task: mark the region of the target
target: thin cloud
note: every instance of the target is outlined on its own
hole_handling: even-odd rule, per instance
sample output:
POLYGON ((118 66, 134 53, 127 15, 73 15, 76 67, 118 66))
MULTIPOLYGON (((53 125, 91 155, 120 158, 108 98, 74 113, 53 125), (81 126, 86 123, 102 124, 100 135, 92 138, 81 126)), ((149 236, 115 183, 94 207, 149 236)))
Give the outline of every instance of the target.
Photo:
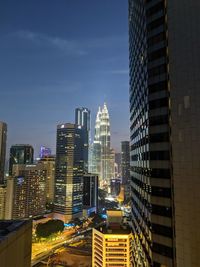
POLYGON ((87 54, 88 53, 79 46, 81 45, 77 42, 73 40, 70 40, 62 38, 55 36, 50 36, 45 34, 28 31, 21 30, 16 32, 13 35, 19 38, 27 40, 32 42, 37 45, 45 46, 49 46, 57 49, 63 52, 68 55, 71 54, 71 55, 75 55, 82 56, 87 54))

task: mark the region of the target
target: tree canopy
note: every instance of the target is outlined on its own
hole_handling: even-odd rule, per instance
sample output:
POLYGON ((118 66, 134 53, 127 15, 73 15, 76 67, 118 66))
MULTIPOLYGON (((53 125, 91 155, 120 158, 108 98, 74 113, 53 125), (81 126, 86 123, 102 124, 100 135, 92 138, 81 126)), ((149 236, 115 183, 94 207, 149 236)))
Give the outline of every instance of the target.
POLYGON ((62 232, 64 229, 64 225, 63 221, 59 220, 50 220, 45 223, 39 223, 36 227, 36 233, 37 237, 42 238, 46 238, 53 234, 57 233, 58 232, 62 232))

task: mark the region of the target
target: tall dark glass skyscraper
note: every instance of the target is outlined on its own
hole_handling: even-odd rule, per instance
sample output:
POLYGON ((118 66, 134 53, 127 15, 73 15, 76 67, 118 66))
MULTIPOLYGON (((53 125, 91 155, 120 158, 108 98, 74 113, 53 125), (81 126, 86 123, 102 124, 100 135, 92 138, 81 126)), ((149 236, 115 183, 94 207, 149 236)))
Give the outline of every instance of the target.
POLYGON ((6 152, 6 148, 7 132, 7 124, 3 122, 0 122, 0 184, 4 183, 4 178, 5 172, 4 174, 5 168, 5 164, 6 152))
POLYGON ((55 196, 54 200, 55 212, 55 217, 63 220, 64 221, 68 221, 76 217, 81 216, 82 212, 82 194, 83 186, 84 160, 84 134, 83 130, 74 124, 66 123, 57 126, 57 133, 56 156, 55 181, 55 196))
POLYGON ((172 267, 199 267, 200 243, 200 204, 200 125, 199 121, 200 113, 199 105, 200 101, 200 81, 199 77, 200 71, 200 51, 199 47, 200 41, 200 2, 189 0, 129 0, 129 30, 130 64, 130 108, 131 130, 131 177, 133 230, 136 237, 134 247, 134 266, 172 267))
POLYGON ((34 150, 32 146, 30 145, 19 144, 11 146, 10 151, 9 168, 9 175, 12 175, 12 171, 14 163, 15 164, 33 164, 34 156, 34 150))
POLYGON ((91 123, 91 117, 90 110, 87 108, 84 107, 80 108, 76 108, 75 113, 75 123, 80 129, 80 126, 83 130, 84 144, 84 170, 87 174, 88 171, 89 157, 89 149, 90 141, 91 135, 90 137, 91 123))

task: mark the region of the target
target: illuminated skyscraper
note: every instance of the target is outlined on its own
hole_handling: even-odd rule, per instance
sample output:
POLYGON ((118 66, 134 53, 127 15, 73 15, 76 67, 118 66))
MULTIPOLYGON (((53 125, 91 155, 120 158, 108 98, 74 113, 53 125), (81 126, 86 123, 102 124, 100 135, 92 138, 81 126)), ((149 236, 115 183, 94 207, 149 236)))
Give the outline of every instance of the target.
POLYGON ((110 123, 108 110, 106 104, 104 104, 103 109, 99 108, 98 112, 97 113, 95 127, 95 134, 94 141, 92 147, 93 156, 92 163, 93 161, 92 167, 93 167, 91 172, 94 173, 98 174, 99 178, 100 186, 104 184, 110 184, 110 178, 114 178, 115 174, 114 163, 115 159, 114 158, 114 152, 111 148, 110 143, 111 136, 110 135, 110 123))
POLYGON ((97 113, 95 124, 95 133, 94 140, 91 147, 91 154, 90 167, 89 172, 92 173, 97 174, 100 180, 101 174, 101 152, 100 135, 100 128, 101 110, 99 106, 99 109, 97 113))
POLYGON ((66 123, 57 126, 57 134, 56 157, 55 180, 55 192, 54 205, 55 209, 54 212, 55 218, 59 218, 66 222, 76 217, 80 217, 82 214, 82 200, 83 180, 82 182, 84 171, 84 135, 82 129, 74 124, 66 123))
POLYGON ((5 166, 6 150, 7 131, 7 124, 3 122, 0 122, 0 184, 4 183, 4 178, 5 172, 4 174, 5 166))
POLYGON ((23 144, 18 144, 11 146, 10 151, 9 169, 9 175, 12 175, 12 169, 14 164, 33 164, 34 156, 34 150, 32 146, 31 145, 23 144))
POLYGON ((135 238, 134 253, 134 266, 173 267, 199 267, 200 243, 200 128, 200 110, 199 106, 200 100, 200 51, 199 47, 200 41, 200 1, 188 0, 181 1, 177 0, 129 0, 129 14, 130 82, 131 154, 131 181, 133 229, 135 238))
POLYGON ((86 174, 88 172, 89 158, 90 139, 91 138, 90 134, 91 124, 91 119, 90 110, 87 108, 84 107, 80 108, 76 108, 75 113, 75 124, 79 127, 81 127, 83 131, 84 145, 84 170, 86 174))

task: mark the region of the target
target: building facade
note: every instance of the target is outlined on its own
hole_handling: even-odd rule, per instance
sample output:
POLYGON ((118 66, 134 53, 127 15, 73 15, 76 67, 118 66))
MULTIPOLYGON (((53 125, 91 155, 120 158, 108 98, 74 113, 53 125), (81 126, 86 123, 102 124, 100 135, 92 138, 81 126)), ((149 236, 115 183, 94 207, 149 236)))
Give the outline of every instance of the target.
POLYGON ((3 122, 0 122, 0 184, 3 184, 4 183, 5 167, 6 151, 7 132, 7 124, 3 122))
POLYGON ((199 179, 200 167, 200 126, 197 122, 200 115, 199 103, 200 101, 199 78, 200 63, 198 59, 200 55, 199 45, 200 41, 200 3, 189 0, 177 1, 170 0, 164 1, 154 0, 150 1, 134 0, 129 0, 129 25, 130 91, 131 147, 131 182, 133 231, 136 236, 134 248, 134 266, 173 267, 197 267, 200 250, 199 242, 200 230, 198 226, 200 222, 200 199, 199 191, 200 187, 199 179))
POLYGON ((46 208, 46 188, 47 172, 43 168, 42 164, 32 165, 23 165, 15 164, 13 167, 13 176, 7 179, 6 205, 5 218, 9 220, 12 219, 21 219, 28 218, 45 214, 46 208))
POLYGON ((14 164, 33 164, 34 156, 34 150, 32 146, 30 145, 19 144, 11 146, 10 151, 9 168, 9 175, 12 175, 12 169, 14 164))
POLYGON ((47 147, 43 146, 41 146, 40 149, 40 158, 48 157, 51 156, 51 149, 47 147))
POLYGON ((93 212, 95 212, 96 213, 98 209, 98 177, 97 175, 89 174, 85 174, 83 178, 83 209, 86 210, 87 214, 88 215, 89 215, 93 212))
POLYGON ((68 221, 74 218, 81 216, 83 203, 82 202, 82 198, 84 166, 84 137, 83 132, 81 128, 74 124, 66 123, 57 126, 57 133, 56 156, 55 182, 54 213, 55 217, 63 220, 64 221, 68 221))
POLYGON ((45 156, 41 158, 38 163, 42 165, 42 169, 46 170, 47 177, 46 184, 46 202, 48 203, 52 203, 54 202, 54 198, 55 182, 55 157, 53 156, 45 156))
POLYGON ((133 236, 130 228, 123 225, 120 223, 122 222, 121 215, 119 216, 120 211, 109 211, 110 215, 108 213, 108 224, 100 227, 97 229, 93 228, 92 253, 92 267, 112 267, 116 266, 123 267, 132 267, 132 244, 133 236), (112 218, 109 218, 111 214, 112 218), (114 213, 114 218, 113 216, 114 213))
POLYGON ((90 135, 91 127, 91 117, 90 110, 87 108, 84 107, 80 108, 76 108, 75 113, 75 123, 77 126, 82 128, 84 141, 84 169, 85 173, 88 173, 89 165, 89 153, 91 134, 90 135))

